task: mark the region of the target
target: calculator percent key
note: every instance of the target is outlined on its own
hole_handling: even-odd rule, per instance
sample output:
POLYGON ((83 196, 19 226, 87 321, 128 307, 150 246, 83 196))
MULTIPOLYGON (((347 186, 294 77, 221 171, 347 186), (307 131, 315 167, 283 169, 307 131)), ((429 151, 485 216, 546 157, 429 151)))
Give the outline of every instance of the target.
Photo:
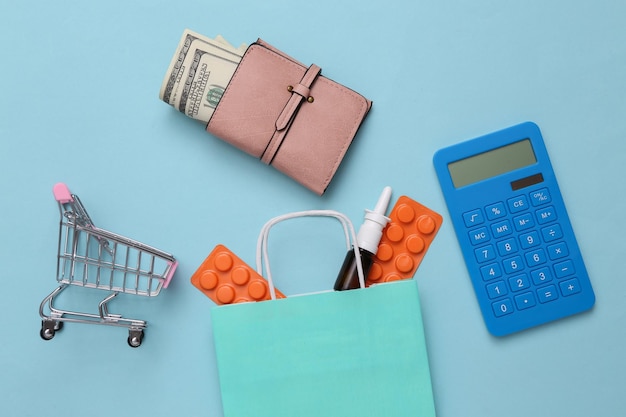
MULTIPOLYGON (((223 245, 217 245, 201 265, 191 277, 191 282, 194 286, 217 304, 221 305, 248 302, 265 301, 271 298, 267 281, 251 267, 234 254, 231 250, 223 245)), ((276 298, 285 298, 284 294, 276 289, 276 298)))
POLYGON ((379 244, 376 256, 366 280, 366 286, 379 283, 412 278, 420 264, 443 222, 442 216, 407 196, 400 196, 389 215, 390 221, 383 231, 383 235, 379 244))

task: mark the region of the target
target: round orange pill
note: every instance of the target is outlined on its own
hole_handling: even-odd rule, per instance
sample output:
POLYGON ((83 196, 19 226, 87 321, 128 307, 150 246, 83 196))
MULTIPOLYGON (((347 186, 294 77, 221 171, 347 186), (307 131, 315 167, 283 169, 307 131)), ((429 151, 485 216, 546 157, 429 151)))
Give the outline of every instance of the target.
POLYGON ((228 304, 232 303, 235 298, 236 293, 233 287, 226 284, 219 287, 216 292, 216 297, 219 302, 223 304, 228 304))
POLYGON ((397 242, 401 241, 404 236, 404 232, 402 227, 396 224, 391 223, 388 227, 386 233, 387 237, 393 242, 397 242))
POLYGON ((387 282, 398 281, 402 279, 403 278, 394 273, 392 273, 386 276, 384 281, 387 282))
POLYGON ((411 257, 405 254, 402 254, 396 258, 395 264, 397 269, 401 272, 406 273, 411 271, 414 265, 413 261, 411 257))
POLYGON ((436 226, 435 221, 432 217, 427 215, 423 215, 418 219, 417 223, 417 227, 420 232, 425 234, 429 234, 433 232, 434 231, 436 226))
POLYGON ((234 283, 238 285, 244 285, 248 282, 250 277, 250 273, 248 269, 240 266, 233 269, 231 273, 231 278, 233 282, 234 283))
POLYGON ((367 278, 368 281, 377 281, 381 279, 383 270, 381 266, 377 263, 373 263, 371 267, 368 275, 367 278))
POLYGON ((199 282, 200 286, 205 290, 213 290, 217 285, 219 281, 219 279, 217 275, 214 271, 205 271, 200 277, 199 282))
POLYGON ((217 255, 214 260, 215 266, 218 270, 223 272, 227 271, 231 268, 233 264, 233 260, 231 255, 230 254, 226 252, 222 252, 217 255))
POLYGON ((424 250, 425 244, 424 240, 419 236, 417 235, 410 235, 406 240, 406 247, 408 251, 414 254, 418 254, 422 252, 424 250))
POLYGON ((413 220, 415 216, 415 212, 411 206, 404 204, 399 205, 396 210, 398 220, 404 223, 409 223, 413 220))
POLYGON ((390 245, 383 243, 379 245, 376 256, 378 259, 384 262, 388 261, 392 258, 394 251, 393 253, 393 249, 390 245))
POLYGON ((251 282, 248 287, 248 293, 253 299, 258 300, 263 299, 265 296, 267 292, 267 288, 265 283, 264 282, 259 280, 254 280, 256 281, 251 282))

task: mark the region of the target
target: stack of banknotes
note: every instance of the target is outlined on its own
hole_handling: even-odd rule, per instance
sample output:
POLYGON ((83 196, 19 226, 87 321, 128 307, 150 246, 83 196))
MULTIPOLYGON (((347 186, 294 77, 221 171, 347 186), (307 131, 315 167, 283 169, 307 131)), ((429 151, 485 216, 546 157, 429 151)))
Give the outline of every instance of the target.
POLYGON ((225 89, 233 75, 247 47, 244 43, 236 48, 219 35, 212 39, 186 29, 184 32, 169 66, 161 87, 159 97, 179 111, 196 120, 208 123, 225 89))

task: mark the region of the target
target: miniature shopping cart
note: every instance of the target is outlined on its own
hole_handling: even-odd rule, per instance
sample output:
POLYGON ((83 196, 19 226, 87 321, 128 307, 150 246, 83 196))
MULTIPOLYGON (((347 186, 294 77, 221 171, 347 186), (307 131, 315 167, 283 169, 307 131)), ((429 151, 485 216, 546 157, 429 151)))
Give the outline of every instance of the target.
POLYGON ((40 309, 43 324, 39 335, 45 340, 51 340, 57 331, 61 330, 64 322, 87 323, 124 327, 129 330, 128 343, 131 347, 138 347, 142 342, 147 321, 127 318, 108 312, 108 303, 120 293, 151 297, 159 294, 162 288, 167 288, 177 266, 177 262, 173 256, 149 246, 94 226, 87 212, 77 196, 71 193, 65 184, 60 183, 54 186, 53 192, 59 206, 61 216, 58 247, 57 280, 61 284, 41 302, 40 309), (58 295, 70 285, 103 290, 111 292, 98 305, 98 314, 62 310, 53 306, 53 302, 58 295), (45 314, 46 306, 50 314, 45 314))

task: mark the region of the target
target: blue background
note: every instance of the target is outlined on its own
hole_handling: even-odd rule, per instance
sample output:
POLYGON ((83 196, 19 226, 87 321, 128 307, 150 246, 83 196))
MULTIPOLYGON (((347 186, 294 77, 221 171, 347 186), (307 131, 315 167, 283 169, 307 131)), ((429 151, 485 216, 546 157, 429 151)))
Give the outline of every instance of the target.
MULTIPOLYGON (((211 302, 188 283, 191 275, 217 243, 222 243, 253 265, 256 239, 263 222, 276 215, 296 210, 330 208, 346 213, 358 227, 365 207, 371 209, 385 184, 394 187, 394 199, 404 193, 444 215, 444 224, 416 275, 420 291, 438 417, 620 415, 626 408, 626 283, 623 271, 626 202, 623 183, 626 173, 626 4, 621 1, 412 1, 394 2, 194 1, 10 2, 2 0, 0 34, 2 97, 0 104, 0 154, 2 202, 0 221, 0 305, 4 320, 0 346, 0 402, 3 415, 124 416, 222 416, 210 320, 211 302), (505 338, 492 338, 485 329, 432 165, 432 154, 442 147, 530 119, 541 127, 597 297, 593 311, 505 338), (303 62, 320 64, 325 75, 351 87, 374 101, 374 106, 326 195, 318 197, 279 173, 206 133, 201 126, 158 100, 159 87, 183 30, 187 27, 211 37, 221 34, 236 45, 262 38, 303 62), (124 295, 112 302, 110 310, 149 320, 143 346, 129 349, 124 329, 70 323, 50 342, 40 340, 39 302, 55 287, 56 246, 59 214, 50 189, 61 180, 80 196, 96 225, 173 253, 182 263, 170 287, 154 299, 124 295)), ((273 273, 282 292, 293 294, 330 288, 345 252, 340 230, 332 221, 310 220, 278 225, 270 241, 273 273)), ((69 305, 94 305, 105 293, 72 287, 64 299, 69 305)))

